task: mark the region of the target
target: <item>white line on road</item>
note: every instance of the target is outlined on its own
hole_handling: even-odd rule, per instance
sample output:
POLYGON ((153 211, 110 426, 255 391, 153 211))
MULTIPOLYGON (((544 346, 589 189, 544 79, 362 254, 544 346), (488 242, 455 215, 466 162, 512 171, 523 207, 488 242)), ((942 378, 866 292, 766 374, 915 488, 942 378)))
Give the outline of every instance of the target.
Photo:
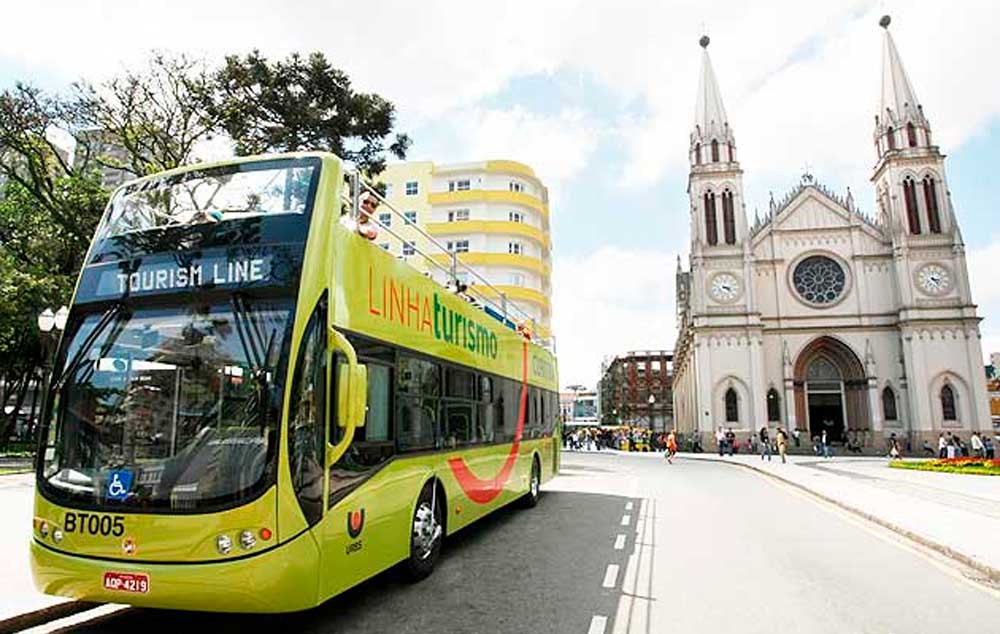
POLYGON ((616 586, 619 569, 619 565, 615 564, 608 564, 602 585, 605 588, 613 588, 616 586))
POLYGON ((607 622, 607 617, 603 616, 595 615, 592 618, 588 632, 588 634, 604 634, 607 622))
POLYGON ((626 536, 623 534, 618 534, 616 538, 614 546, 615 550, 621 550, 624 548, 626 541, 626 536))
POLYGON ((623 526, 628 526, 630 523, 631 519, 631 515, 630 514, 626 514, 622 517, 621 524, 623 526))
POLYGON ((630 511, 633 509, 633 502, 628 502, 625 507, 625 510, 630 511))

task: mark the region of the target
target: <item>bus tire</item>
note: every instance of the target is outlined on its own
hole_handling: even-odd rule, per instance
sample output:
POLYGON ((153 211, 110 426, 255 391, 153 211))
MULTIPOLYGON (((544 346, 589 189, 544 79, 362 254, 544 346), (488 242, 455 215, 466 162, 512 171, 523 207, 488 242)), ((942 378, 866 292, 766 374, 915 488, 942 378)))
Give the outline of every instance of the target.
POLYGON ((537 504, 540 497, 541 473, 540 463, 536 454, 533 459, 528 491, 524 494, 520 500, 522 508, 534 508, 537 504))
POLYGON ((440 555, 442 541, 444 536, 444 511, 446 504, 443 493, 433 480, 424 486, 417 500, 411 524, 409 556, 404 563, 404 571, 410 582, 418 582, 431 574, 440 555))

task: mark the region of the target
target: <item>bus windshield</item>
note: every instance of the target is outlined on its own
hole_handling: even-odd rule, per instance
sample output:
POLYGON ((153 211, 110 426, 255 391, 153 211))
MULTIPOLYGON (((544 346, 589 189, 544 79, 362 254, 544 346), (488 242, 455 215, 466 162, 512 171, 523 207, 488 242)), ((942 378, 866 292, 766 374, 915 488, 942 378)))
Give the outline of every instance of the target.
POLYGON ((48 495, 88 505, 186 511, 237 504, 262 490, 272 478, 282 388, 279 367, 291 322, 290 300, 251 301, 236 295, 229 301, 170 307, 119 308, 78 318, 65 347, 65 366, 57 380, 40 481, 48 495))
POLYGON ((313 159, 287 159, 273 161, 251 162, 179 173, 126 185, 112 199, 107 216, 97 236, 105 238, 130 232, 170 226, 210 223, 236 218, 274 214, 303 213, 308 209, 311 184, 319 165, 313 159))

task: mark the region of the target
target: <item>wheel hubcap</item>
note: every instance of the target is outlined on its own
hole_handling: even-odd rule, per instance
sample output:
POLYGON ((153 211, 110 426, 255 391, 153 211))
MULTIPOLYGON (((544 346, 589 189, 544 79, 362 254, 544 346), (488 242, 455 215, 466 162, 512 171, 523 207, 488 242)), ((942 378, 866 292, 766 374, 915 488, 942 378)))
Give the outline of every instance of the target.
POLYGON ((539 495, 540 479, 538 473, 537 468, 533 468, 531 482, 530 486, 531 490, 531 494, 533 498, 537 498, 539 495))
POLYGON ((412 533, 414 550, 420 560, 427 559, 433 551, 436 543, 441 535, 441 527, 436 516, 429 503, 421 502, 415 514, 412 533))

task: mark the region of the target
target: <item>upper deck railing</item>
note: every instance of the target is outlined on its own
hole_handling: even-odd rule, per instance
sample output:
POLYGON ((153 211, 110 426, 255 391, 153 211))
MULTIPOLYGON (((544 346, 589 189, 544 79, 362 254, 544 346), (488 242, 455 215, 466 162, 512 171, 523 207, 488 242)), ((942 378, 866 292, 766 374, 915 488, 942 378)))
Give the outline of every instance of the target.
MULTIPOLYGON (((346 171, 345 177, 348 187, 344 189, 343 201, 348 207, 351 220, 356 224, 362 216, 383 231, 397 238, 404 244, 409 244, 414 251, 434 268, 446 274, 448 281, 444 288, 462 297, 511 329, 530 333, 530 339, 555 354, 555 337, 539 337, 536 319, 519 306, 477 271, 460 261, 456 252, 449 249, 417 224, 409 219, 384 198, 375 186, 366 181, 357 170, 346 171), (365 193, 378 201, 380 209, 385 208, 427 241, 431 248, 440 251, 436 255, 411 242, 388 224, 384 224, 372 213, 364 209, 361 203, 365 193), (459 271, 467 273, 478 282, 464 284, 458 277, 459 271), (447 265, 441 263, 439 259, 442 254, 447 257, 447 265), (482 288, 490 289, 487 294, 482 288)), ((434 276, 428 276, 438 284, 434 276)))

